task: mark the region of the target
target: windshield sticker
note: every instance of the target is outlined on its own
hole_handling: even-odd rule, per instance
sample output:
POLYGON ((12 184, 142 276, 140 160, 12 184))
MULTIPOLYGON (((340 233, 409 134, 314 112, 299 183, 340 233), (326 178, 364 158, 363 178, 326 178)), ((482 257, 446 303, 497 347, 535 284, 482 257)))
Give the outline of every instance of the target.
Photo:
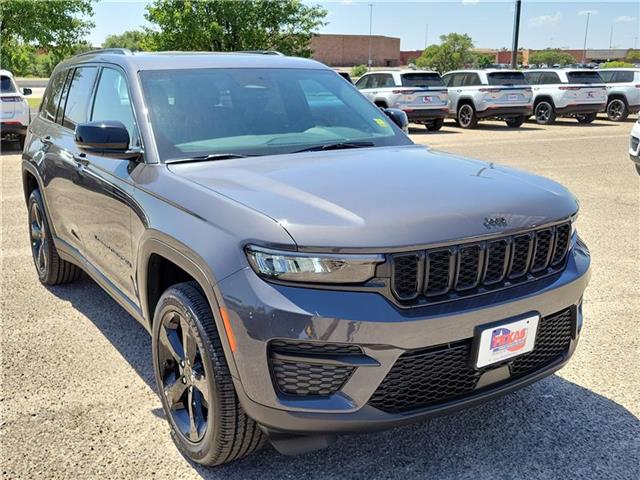
POLYGON ((381 127, 385 128, 389 128, 388 124, 383 119, 378 117, 379 118, 374 118, 375 123, 376 123, 381 127))

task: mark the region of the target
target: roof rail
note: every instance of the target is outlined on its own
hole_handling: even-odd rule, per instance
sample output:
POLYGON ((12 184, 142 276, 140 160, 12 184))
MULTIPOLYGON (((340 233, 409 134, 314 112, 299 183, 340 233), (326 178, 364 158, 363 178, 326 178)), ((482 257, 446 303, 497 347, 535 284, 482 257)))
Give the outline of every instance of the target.
POLYGON ((266 55, 270 55, 285 56, 284 54, 278 51, 274 50, 242 50, 244 51, 233 52, 235 53, 256 54, 266 55))
POLYGON ((80 53, 75 55, 76 57, 95 54, 106 53, 125 55, 131 55, 133 54, 130 49, 124 48, 103 48, 99 49, 95 49, 80 53))

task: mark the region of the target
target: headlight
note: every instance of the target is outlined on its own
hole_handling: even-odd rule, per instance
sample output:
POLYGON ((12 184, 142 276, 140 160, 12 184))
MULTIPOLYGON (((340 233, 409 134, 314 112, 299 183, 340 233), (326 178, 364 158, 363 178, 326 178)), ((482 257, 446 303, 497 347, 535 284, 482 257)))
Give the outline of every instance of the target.
POLYGON ((362 283, 374 277, 376 265, 384 261, 384 257, 380 255, 358 255, 308 254, 273 250, 252 246, 246 248, 247 257, 251 266, 258 275, 272 279, 296 282, 340 284, 362 283))

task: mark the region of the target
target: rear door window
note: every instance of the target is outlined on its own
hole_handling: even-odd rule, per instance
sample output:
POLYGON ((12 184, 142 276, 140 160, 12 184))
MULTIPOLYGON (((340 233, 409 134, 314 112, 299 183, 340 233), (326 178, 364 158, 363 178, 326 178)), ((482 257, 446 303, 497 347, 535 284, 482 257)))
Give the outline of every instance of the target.
POLYGON ((542 72, 540 77, 539 84, 557 84, 562 83, 557 73, 553 72, 542 72))
POLYGON ((462 86, 476 86, 481 85, 481 82, 479 77, 478 74, 474 73, 465 73, 464 78, 462 86))
POLYGON ((527 80, 522 72, 497 72, 493 73, 488 73, 488 81, 489 85, 526 85, 528 84, 527 80))
POLYGON ((63 126, 71 129, 75 129, 76 125, 87 122, 89 103, 97 72, 97 67, 81 67, 75 69, 70 85, 65 104, 64 111, 63 126))
POLYGON ((540 72, 525 72, 524 75, 527 81, 530 85, 537 85, 539 82, 541 74, 540 72))
POLYGON ((0 77, 0 93, 15 93, 16 89, 14 83, 11 78, 11 77, 3 75, 1 76, 0 77))
POLYGON ((594 71, 581 71, 579 72, 571 72, 567 73, 568 82, 571 83, 594 84, 604 83, 598 72, 594 71))
POLYGON ((407 87, 443 87, 444 83, 442 79, 439 74, 435 73, 406 73, 401 76, 402 86, 407 87))
POLYGON ((42 117, 53 122, 56 120, 56 115, 62 92, 68 72, 68 70, 58 72, 51 80, 42 103, 41 112, 42 117))

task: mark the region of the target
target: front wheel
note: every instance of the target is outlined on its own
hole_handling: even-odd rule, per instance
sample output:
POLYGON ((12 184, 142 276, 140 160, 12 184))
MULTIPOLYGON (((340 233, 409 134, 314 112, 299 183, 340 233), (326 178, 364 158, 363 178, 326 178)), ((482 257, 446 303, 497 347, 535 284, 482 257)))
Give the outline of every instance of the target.
POLYGON ((519 117, 510 118, 505 120, 506 123, 509 128, 517 128, 521 127, 524 122, 525 122, 526 118, 525 116, 517 116, 519 117))
POLYGON ((430 131, 439 131, 442 127, 444 123, 444 119, 440 118, 436 119, 425 122, 425 127, 430 131))
POLYGON ((472 105, 468 104, 463 104, 458 110, 457 121, 459 126, 466 129, 471 129, 477 126, 478 121, 475 110, 472 105))
POLYGON ((550 102, 542 100, 535 107, 534 112, 534 116, 537 123, 541 125, 547 125, 551 124, 555 122, 556 116, 555 111, 553 106, 550 102))
POLYGON ((613 99, 608 103, 606 111, 609 120, 617 122, 621 122, 626 120, 629 114, 628 108, 626 104, 623 100, 619 99, 613 99))
POLYGON ((596 118, 597 117, 597 113, 590 113, 588 114, 582 114, 576 115, 576 118, 579 123, 584 124, 589 124, 593 122, 596 118))
POLYGON ((265 437, 256 423, 246 415, 238 400, 223 349, 208 301, 195 282, 186 282, 169 287, 160 298, 154 314, 152 343, 154 371, 162 404, 171 428, 171 435, 178 449, 188 458, 198 463, 210 466, 223 464, 240 458, 258 449, 263 445, 265 437))

